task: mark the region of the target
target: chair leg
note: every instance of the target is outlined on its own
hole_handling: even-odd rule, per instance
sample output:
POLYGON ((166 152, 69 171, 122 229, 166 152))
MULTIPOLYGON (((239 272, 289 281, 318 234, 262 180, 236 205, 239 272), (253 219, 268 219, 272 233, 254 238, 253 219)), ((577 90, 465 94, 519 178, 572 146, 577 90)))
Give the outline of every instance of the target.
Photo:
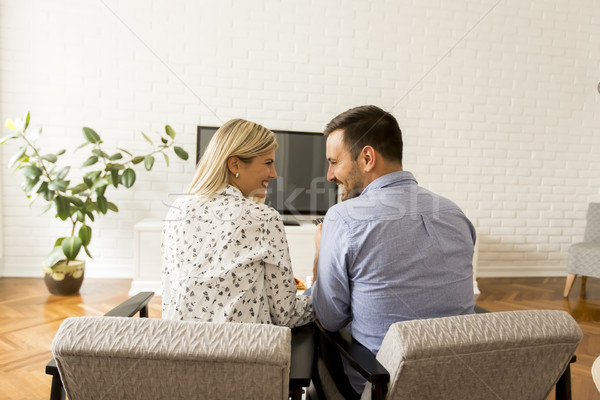
POLYGON ((574 281, 576 277, 576 274, 568 274, 567 279, 566 277, 566 282, 563 296, 567 298, 569 294, 573 285, 574 281))
POLYGON ((576 357, 574 354, 565 370, 559 379, 556 385, 555 390, 555 400, 572 400, 571 394, 572 396, 571 389, 571 383, 570 364, 576 361, 576 357))
POLYGON ((586 290, 587 276, 582 275, 581 289, 581 293, 580 291, 582 297, 585 297, 586 293, 586 290))

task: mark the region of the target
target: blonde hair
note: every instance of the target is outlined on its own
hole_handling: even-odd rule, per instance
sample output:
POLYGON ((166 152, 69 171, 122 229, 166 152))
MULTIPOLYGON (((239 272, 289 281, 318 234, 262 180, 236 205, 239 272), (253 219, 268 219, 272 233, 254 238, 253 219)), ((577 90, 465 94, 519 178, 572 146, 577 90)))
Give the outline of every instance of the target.
POLYGON ((210 141, 198 164, 194 177, 188 189, 188 193, 210 197, 222 190, 230 183, 230 173, 227 163, 229 158, 236 156, 244 163, 248 163, 255 157, 277 149, 278 145, 273 132, 256 123, 240 119, 234 119, 227 122, 218 129, 210 141))

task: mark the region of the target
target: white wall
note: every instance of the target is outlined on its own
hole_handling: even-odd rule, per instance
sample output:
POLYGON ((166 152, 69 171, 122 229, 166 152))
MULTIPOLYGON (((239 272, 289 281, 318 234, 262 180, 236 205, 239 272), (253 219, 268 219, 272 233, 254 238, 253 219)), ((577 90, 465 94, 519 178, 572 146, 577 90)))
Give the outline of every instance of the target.
MULTIPOLYGON (((353 106, 370 103, 392 110, 402 126, 405 139, 405 168, 414 172, 421 184, 458 202, 477 226, 480 234, 480 275, 562 274, 570 244, 582 238, 587 203, 600 199, 600 96, 596 89, 600 76, 600 8, 595 0, 566 1, 465 0, 315 1, 212 1, 148 0, 83 2, 79 1, 1 0, 0 5, 0 116, 4 119, 31 110, 34 124, 44 125, 47 149, 72 148, 81 142, 80 126, 89 125, 102 134, 107 146, 147 149, 138 131, 160 131, 167 122, 179 132, 179 139, 193 157, 196 124, 214 125, 238 116, 261 122, 269 128, 318 131, 335 115, 353 106)), ((87 276, 131 276, 133 261, 133 224, 145 217, 161 217, 167 193, 182 190, 193 172, 193 161, 175 163, 167 170, 162 163, 151 174, 141 173, 134 190, 113 195, 122 212, 100 220, 95 226, 92 250, 95 257, 87 276)), ((1 209, 4 216, 4 275, 40 276, 39 262, 49 250, 51 237, 65 232, 50 216, 38 216, 40 203, 30 209, 18 186, 21 180, 4 169, 1 209)), ((2 147, 5 161, 12 149, 2 147)))

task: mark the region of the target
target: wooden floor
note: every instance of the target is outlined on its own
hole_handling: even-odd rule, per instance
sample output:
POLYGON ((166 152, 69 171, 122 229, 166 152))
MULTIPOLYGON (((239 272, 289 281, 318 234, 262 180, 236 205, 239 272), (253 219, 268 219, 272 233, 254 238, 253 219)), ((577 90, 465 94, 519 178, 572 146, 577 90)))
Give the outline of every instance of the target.
MULTIPOLYGON (((17 278, 0 278, 0 399, 48 399, 51 380, 44 372, 45 365, 51 357, 50 344, 62 320, 68 316, 101 315, 126 299, 131 280, 112 280, 86 279, 79 296, 60 297, 49 295, 41 279, 17 278)), ((567 301, 563 299, 564 278, 489 278, 478 280, 481 293, 476 303, 492 311, 502 311, 528 309, 563 309, 568 311, 578 322, 584 333, 584 337, 577 351, 577 362, 572 365, 572 387, 573 399, 600 399, 599 394, 592 380, 590 371, 593 360, 600 354, 600 280, 588 279, 586 293, 582 294, 578 279, 567 301)), ((150 305, 150 317, 160 318, 160 298, 155 297, 150 305)))

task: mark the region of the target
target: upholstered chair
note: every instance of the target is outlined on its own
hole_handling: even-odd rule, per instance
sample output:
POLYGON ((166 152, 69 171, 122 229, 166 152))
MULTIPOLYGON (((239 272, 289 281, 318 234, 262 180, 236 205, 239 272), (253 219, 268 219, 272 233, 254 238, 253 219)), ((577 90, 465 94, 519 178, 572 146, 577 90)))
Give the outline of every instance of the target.
MULTIPOLYGON (((478 314, 399 322, 390 327, 376 357, 369 358, 369 351, 356 342, 348 342, 341 335, 320 329, 319 346, 332 346, 360 372, 368 381, 360 399, 443 399, 447 400, 478 399, 546 399, 555 386, 557 399, 570 399, 570 364, 582 335, 581 329, 572 317, 564 311, 550 310, 531 310, 478 314)), ((309 392, 311 399, 343 399, 329 372, 319 356, 318 361, 318 373, 309 392)))
POLYGON ((600 203, 591 203, 588 209, 586 221, 586 225, 583 242, 573 244, 569 249, 567 268, 568 275, 566 281, 564 292, 564 297, 568 297, 577 274, 582 276, 582 291, 584 291, 587 277, 600 278, 600 203))

